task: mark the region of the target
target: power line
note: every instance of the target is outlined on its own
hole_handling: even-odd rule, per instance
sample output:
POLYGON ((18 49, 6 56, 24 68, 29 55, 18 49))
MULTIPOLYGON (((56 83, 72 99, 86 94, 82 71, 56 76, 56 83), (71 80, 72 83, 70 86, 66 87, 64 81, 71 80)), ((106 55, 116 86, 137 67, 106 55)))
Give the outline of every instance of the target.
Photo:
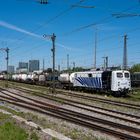
MULTIPOLYGON (((122 48, 122 47, 114 47, 112 49, 108 48, 108 49, 99 50, 96 52, 101 53, 105 51, 112 51, 112 49, 114 50, 114 49, 122 48)), ((26 52, 28 53, 30 50, 34 50, 37 49, 38 47, 42 47, 38 45, 36 47, 35 46, 30 49, 24 52, 22 52, 23 55, 25 55, 26 52)), ((128 48, 130 45, 139 44, 139 43, 135 43, 133 44, 133 43, 132 44, 128 44, 129 45, 128 48)), ((45 43, 41 43, 41 45, 45 44, 45 43)), ((90 53, 92 55, 92 53, 90 53)), ((88 56, 89 54, 87 54, 88 56)), ((14 55, 11 55, 14 56, 14 55)), ((20 54, 20 53, 19 53, 20 54)), ((16 54, 17 55, 17 54, 16 54)), ((20 56, 21 56, 21 55, 20 56)), ((83 56, 83 55, 82 55, 83 56)))
MULTIPOLYGON (((38 27, 32 30, 31 33, 37 33, 35 32, 41 29, 41 28, 52 22, 58 18, 65 14, 74 8, 76 8, 71 6, 69 8, 61 12, 55 16, 50 19, 42 25, 41 25, 38 27)), ((22 37, 18 39, 19 40, 12 43, 15 43, 26 38, 28 36, 26 35, 22 36, 22 37)), ((74 4, 79 4, 85 1, 86 0, 81 0, 78 2, 74 4)), ((16 49, 19 47, 16 47, 12 49, 16 49)), ((10 45, 11 44, 7 45, 10 46, 10 45)))
MULTIPOLYGON (((105 22, 110 21, 111 18, 112 20, 112 16, 107 16, 109 17, 106 17, 100 20, 90 24, 83 26, 80 27, 76 29, 71 31, 71 32, 65 33, 62 35, 69 35, 69 34, 77 32, 87 28, 101 24, 103 24, 105 22)), ((128 11, 138 6, 138 4, 136 4, 136 5, 128 8, 120 12, 120 14, 124 12, 128 11)))

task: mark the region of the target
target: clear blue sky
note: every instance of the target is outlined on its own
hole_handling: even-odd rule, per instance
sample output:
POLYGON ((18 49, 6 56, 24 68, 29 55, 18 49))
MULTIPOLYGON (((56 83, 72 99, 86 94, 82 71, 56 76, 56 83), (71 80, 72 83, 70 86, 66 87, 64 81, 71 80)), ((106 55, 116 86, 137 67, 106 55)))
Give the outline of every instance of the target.
MULTIPOLYGON (((77 7, 69 8, 81 1, 82 0, 48 0, 50 4, 42 5, 36 2, 36 0, 0 0, 0 48, 9 47, 10 51, 10 60, 8 64, 18 66, 19 61, 27 62, 31 59, 39 59, 42 67, 42 60, 45 59, 45 68, 52 66, 51 50, 52 44, 48 39, 44 40, 43 38, 43 34, 51 35, 52 33, 56 33, 56 69, 58 64, 60 64, 62 69, 66 68, 67 64, 66 62, 67 54, 69 54, 70 60, 70 65, 72 68, 72 62, 76 62, 76 66, 92 67, 94 62, 94 48, 95 28, 97 28, 98 39, 97 40, 97 66, 99 67, 103 65, 103 58, 101 57, 108 56, 109 58, 109 66, 115 65, 122 65, 123 53, 123 38, 124 34, 128 35, 127 45, 128 47, 128 65, 132 65, 135 63, 140 63, 140 42, 139 38, 140 30, 140 4, 139 0, 84 0, 77 7), (116 13, 131 14, 135 14, 139 15, 132 17, 132 16, 120 18, 116 18, 111 15, 116 13), (95 6, 95 8, 83 8, 79 6, 95 6), (91 24, 93 25, 86 28, 80 28, 91 24), (96 26, 94 26, 95 22, 96 26)), ((5 62, 6 53, 1 51, 0 56, 0 70, 4 70, 6 67, 6 60, 5 62)))

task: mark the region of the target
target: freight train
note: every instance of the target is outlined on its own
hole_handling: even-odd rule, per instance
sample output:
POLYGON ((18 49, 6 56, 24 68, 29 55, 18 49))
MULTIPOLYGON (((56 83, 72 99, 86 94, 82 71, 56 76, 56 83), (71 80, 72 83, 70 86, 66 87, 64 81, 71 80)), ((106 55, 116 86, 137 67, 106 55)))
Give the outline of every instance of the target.
POLYGON ((129 93, 131 90, 130 72, 125 70, 118 70, 114 71, 94 71, 80 72, 76 72, 69 75, 70 74, 61 74, 58 79, 62 83, 64 87, 68 88, 70 87, 78 89, 78 88, 83 89, 100 91, 111 92, 113 95, 118 96, 123 96, 129 93))
MULTIPOLYGON (((108 92, 116 96, 123 96, 129 93, 131 90, 130 72, 125 70, 115 70, 111 71, 92 71, 78 72, 74 72, 70 74, 67 73, 63 73, 58 75, 58 73, 56 74, 55 75, 56 86, 60 88, 79 90, 98 91, 108 92)), ((52 84, 53 77, 52 73, 47 73, 41 72, 39 73, 35 72, 31 74, 15 74, 10 76, 12 77, 9 77, 9 80, 13 80, 15 81, 28 83, 37 84, 48 86, 51 86, 52 84)))

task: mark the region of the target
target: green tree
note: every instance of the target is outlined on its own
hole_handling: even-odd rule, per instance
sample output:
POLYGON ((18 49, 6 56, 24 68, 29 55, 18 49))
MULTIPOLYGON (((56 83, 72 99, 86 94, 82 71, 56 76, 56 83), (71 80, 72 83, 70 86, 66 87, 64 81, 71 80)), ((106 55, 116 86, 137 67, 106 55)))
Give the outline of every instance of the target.
POLYGON ((136 64, 132 66, 130 70, 132 74, 133 73, 136 72, 140 72, 140 64, 136 64))

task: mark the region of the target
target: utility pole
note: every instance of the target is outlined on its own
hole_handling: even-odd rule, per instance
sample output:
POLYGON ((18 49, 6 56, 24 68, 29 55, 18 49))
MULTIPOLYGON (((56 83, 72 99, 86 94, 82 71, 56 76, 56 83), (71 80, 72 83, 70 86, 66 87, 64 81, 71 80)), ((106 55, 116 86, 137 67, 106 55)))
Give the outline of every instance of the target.
POLYGON ((8 88, 8 71, 9 59, 9 48, 8 47, 6 48, 0 48, 1 51, 5 51, 7 55, 6 56, 6 64, 7 74, 6 78, 7 77, 6 81, 7 80, 6 88, 7 86, 8 88))
POLYGON ((127 35, 124 35, 124 46, 123 59, 123 69, 126 70, 127 68, 127 35))
POLYGON ((56 37, 54 33, 52 34, 54 35, 45 35, 47 34, 43 35, 44 38, 49 37, 52 41, 52 50, 51 48, 52 53, 53 61, 52 59, 53 65, 53 84, 52 93, 55 93, 55 41, 56 37))
POLYGON ((60 63, 58 66, 58 70, 60 73, 60 63))
POLYGON ((105 63, 105 57, 101 57, 103 58, 103 67, 105 71, 105 65, 106 61, 105 63))
POLYGON ((73 69, 75 72, 75 62, 73 62, 73 69))
POLYGON ((69 54, 67 54, 67 69, 69 72, 69 54))
POLYGON ((43 58, 43 68, 42 68, 44 72, 45 66, 45 62, 43 58))
POLYGON ((102 57, 104 60, 104 69, 107 70, 108 66, 108 56, 104 57, 102 57))
POLYGON ((7 54, 6 60, 7 62, 7 88, 8 86, 8 72, 9 74, 8 70, 9 60, 9 48, 5 48, 7 49, 5 50, 7 54))
POLYGON ((105 60, 106 58, 106 70, 108 67, 108 56, 106 56, 105 60))
POLYGON ((96 56, 97 44, 97 30, 96 28, 95 35, 95 40, 94 53, 94 67, 96 70, 96 56))
POLYGON ((51 37, 52 43, 53 45, 51 50, 53 55, 53 88, 52 93, 56 92, 55 91, 55 41, 56 37, 54 33, 53 34, 51 37))

